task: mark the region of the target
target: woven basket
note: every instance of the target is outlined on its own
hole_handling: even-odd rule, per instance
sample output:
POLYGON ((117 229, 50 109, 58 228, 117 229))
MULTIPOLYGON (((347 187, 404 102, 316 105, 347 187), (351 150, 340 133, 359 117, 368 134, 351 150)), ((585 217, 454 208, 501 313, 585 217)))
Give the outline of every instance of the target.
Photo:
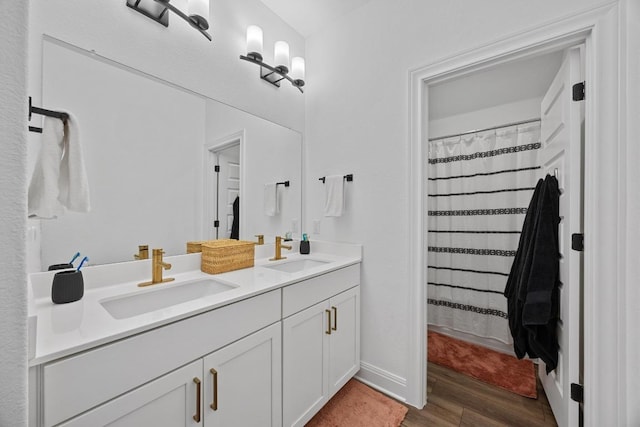
POLYGON ((254 266, 254 260, 255 242, 243 241, 229 239, 209 241, 201 243, 202 254, 201 257, 201 271, 211 274, 216 274, 254 266))

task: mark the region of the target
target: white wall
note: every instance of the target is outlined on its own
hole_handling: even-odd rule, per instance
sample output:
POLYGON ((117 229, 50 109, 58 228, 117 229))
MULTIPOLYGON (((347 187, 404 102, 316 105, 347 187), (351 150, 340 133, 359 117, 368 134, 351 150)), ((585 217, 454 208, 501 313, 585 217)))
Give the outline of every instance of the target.
MULTIPOLYGON (((265 61, 272 61, 274 41, 288 40, 292 56, 305 56, 303 38, 299 35, 258 0, 210 0, 210 33, 214 40, 210 42, 178 17, 172 14, 168 29, 127 7, 124 0, 32 0, 30 23, 30 61, 29 92, 39 102, 42 34, 50 36, 134 68, 291 128, 302 131, 304 127, 304 96, 288 84, 278 89, 259 79, 259 67, 239 59, 240 55, 246 53, 245 38, 247 25, 260 25, 264 30, 265 61)), ((172 4, 185 11, 186 0, 173 0, 172 4)))
POLYGON ((429 138, 438 138, 444 136, 467 132, 478 129, 482 129, 538 118, 540 117, 540 108, 542 97, 532 98, 492 107, 482 109, 471 112, 467 112, 429 121, 429 138))
POLYGON ((27 415, 27 357, 26 318, 27 314, 26 289, 26 147, 26 64, 28 1, 9 1, 2 4, 3 16, 0 20, 0 51, 2 55, 2 65, 0 69, 0 144, 2 151, 0 158, 0 241, 0 349, 0 426, 15 426, 26 425, 27 415))
POLYGON ((306 225, 310 225, 314 219, 321 219, 321 234, 315 237, 330 240, 361 242, 365 245, 362 278, 362 358, 364 369, 361 375, 400 396, 404 396, 407 371, 407 336, 410 287, 409 278, 409 219, 408 82, 409 70, 489 43, 608 2, 597 0, 583 0, 520 2, 505 0, 437 2, 414 0, 384 1, 374 0, 307 39, 307 75, 310 86, 306 101, 307 181, 306 225), (322 219, 322 187, 316 178, 332 173, 354 173, 354 182, 348 184, 346 215, 338 219, 322 219))

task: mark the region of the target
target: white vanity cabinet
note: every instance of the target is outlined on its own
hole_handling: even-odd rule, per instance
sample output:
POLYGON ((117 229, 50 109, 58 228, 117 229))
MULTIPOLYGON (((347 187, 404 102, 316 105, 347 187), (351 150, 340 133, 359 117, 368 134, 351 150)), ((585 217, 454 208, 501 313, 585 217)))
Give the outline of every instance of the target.
POLYGON ((245 425, 270 425, 268 419, 276 425, 281 425, 281 290, 275 290, 122 340, 40 366, 34 381, 42 390, 35 405, 37 413, 35 426, 45 425, 93 426, 104 425, 141 426, 222 425, 220 420, 237 418, 248 421, 245 425), (214 383, 210 368, 215 368, 218 373, 218 412, 212 409, 214 383), (247 415, 244 405, 251 405, 244 396, 254 396, 261 394, 258 404, 252 406, 253 413, 247 415), (194 418, 198 399, 201 411, 199 424, 194 418), (165 411, 171 411, 172 417, 160 415, 156 424, 152 421, 165 411), (199 387, 200 399, 196 398, 199 387))
POLYGON ((281 329, 279 322, 225 347, 205 357, 176 370, 62 424, 65 427, 102 426, 138 427, 142 426, 165 427, 198 426, 222 426, 271 427, 281 426, 281 329))
POLYGON ((196 416, 201 414, 201 403, 198 399, 198 388, 202 387, 202 361, 198 360, 174 371, 98 407, 61 424, 62 427, 116 426, 122 427, 126 426, 183 427, 202 425, 196 421, 196 416))
POLYGON ((283 348, 283 426, 302 426, 311 419, 346 382, 358 372, 360 365, 360 304, 359 265, 355 265, 287 287, 283 289, 283 319, 282 324, 283 348))
MULTIPOLYGON (((135 426, 262 427, 302 426, 360 369, 360 262, 351 260, 341 266, 297 276, 265 269, 239 272, 240 279, 269 277, 278 284, 260 294, 232 299, 211 309, 144 325, 136 330, 134 320, 106 318, 106 312, 85 311, 110 327, 125 332, 92 336, 91 340, 59 353, 43 353, 40 362, 31 367, 29 373, 29 414, 31 427, 135 426)), ((65 339, 63 335, 43 335, 44 339, 65 339)), ((90 310, 105 310, 95 304, 90 310)), ((91 301, 85 296, 84 304, 89 307, 91 301)), ((161 320, 163 312, 154 313, 161 320)))
POLYGON ((217 427, 240 426, 247 427, 278 427, 282 425, 281 350, 281 324, 277 323, 226 347, 204 358, 204 427, 217 427))

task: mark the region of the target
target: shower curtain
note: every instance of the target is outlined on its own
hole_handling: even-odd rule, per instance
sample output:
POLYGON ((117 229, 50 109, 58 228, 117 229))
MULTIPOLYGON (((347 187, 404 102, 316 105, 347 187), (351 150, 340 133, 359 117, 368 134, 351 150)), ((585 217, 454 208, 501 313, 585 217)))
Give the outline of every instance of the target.
POLYGON ((537 180, 541 174, 537 154, 540 148, 540 122, 507 127, 479 133, 429 141, 428 180, 428 236, 428 323, 445 327, 487 338, 497 339, 507 344, 512 343, 507 320, 507 301, 503 293, 517 247, 525 215, 537 180))

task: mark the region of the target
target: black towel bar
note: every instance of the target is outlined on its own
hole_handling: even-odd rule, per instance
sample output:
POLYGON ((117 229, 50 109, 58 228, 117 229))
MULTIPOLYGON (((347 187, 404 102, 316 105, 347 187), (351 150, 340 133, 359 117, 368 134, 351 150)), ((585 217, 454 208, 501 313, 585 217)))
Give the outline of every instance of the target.
MULTIPOLYGON (((344 175, 343 178, 345 180, 348 182, 352 182, 353 180, 353 174, 346 174, 348 175, 344 175)), ((326 179, 326 177, 322 177, 318 180, 321 181, 324 183, 325 183, 326 179)))
MULTIPOLYGON (((32 99, 33 98, 29 97, 29 115, 28 117, 30 122, 32 114, 36 114, 50 117, 57 118, 64 121, 68 119, 69 117, 68 113, 50 110, 38 107, 32 106, 32 99)), ((42 128, 33 126, 29 126, 29 131, 38 133, 42 133, 42 128)))

